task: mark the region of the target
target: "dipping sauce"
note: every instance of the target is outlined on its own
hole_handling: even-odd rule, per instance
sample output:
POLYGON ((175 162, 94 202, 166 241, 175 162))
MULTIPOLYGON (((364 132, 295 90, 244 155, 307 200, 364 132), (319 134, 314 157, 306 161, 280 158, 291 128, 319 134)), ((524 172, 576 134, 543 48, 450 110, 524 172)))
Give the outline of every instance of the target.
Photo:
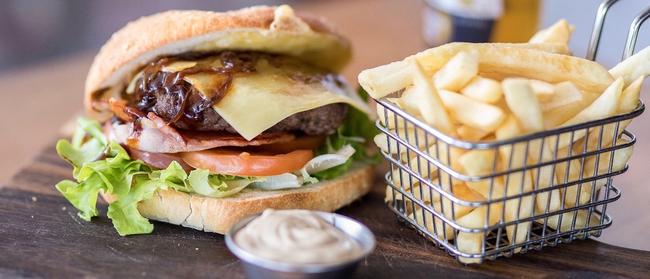
POLYGON ((304 264, 327 264, 343 262, 358 258, 363 252, 361 246, 357 241, 316 214, 306 210, 269 210, 264 211, 262 215, 254 219, 234 236, 234 240, 241 248, 250 253, 266 259, 282 262, 304 264))

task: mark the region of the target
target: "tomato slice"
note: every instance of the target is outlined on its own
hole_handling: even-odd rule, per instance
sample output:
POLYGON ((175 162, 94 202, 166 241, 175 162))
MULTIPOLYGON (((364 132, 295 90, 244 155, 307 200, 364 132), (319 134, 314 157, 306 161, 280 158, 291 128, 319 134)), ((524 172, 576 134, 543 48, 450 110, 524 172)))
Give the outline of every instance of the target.
POLYGON ((182 153, 181 158, 189 165, 198 169, 205 169, 213 173, 234 175, 241 176, 270 176, 298 170, 304 166, 307 162, 313 158, 313 151, 302 149, 283 154, 272 155, 266 154, 253 154, 246 152, 240 152, 229 150, 223 150, 214 149, 210 150, 182 153))

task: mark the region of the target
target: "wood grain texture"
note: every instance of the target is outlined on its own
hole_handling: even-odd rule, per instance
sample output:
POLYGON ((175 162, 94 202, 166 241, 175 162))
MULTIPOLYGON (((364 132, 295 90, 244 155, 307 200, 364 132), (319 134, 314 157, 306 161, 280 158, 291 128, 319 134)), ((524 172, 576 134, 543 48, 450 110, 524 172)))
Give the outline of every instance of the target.
MULTIPOLYGON (((119 238, 105 214, 106 205, 100 205, 100 216, 91 222, 81 220, 74 209, 54 190, 53 185, 61 179, 69 178, 71 169, 56 156, 52 146, 39 153, 34 161, 16 175, 11 182, 0 189, 0 272, 0 277, 36 277, 59 278, 82 277, 202 277, 243 278, 243 271, 237 259, 228 252, 222 236, 156 222, 154 234, 119 238)), ((368 196, 338 212, 364 222, 375 234, 378 242, 376 250, 361 264, 355 278, 391 278, 400 277, 419 278, 440 276, 465 278, 508 277, 541 277, 601 278, 620 277, 647 278, 650 267, 650 252, 616 247, 590 240, 580 241, 489 262, 482 265, 464 266, 407 227, 401 224, 383 202, 383 187, 378 183, 368 196)))

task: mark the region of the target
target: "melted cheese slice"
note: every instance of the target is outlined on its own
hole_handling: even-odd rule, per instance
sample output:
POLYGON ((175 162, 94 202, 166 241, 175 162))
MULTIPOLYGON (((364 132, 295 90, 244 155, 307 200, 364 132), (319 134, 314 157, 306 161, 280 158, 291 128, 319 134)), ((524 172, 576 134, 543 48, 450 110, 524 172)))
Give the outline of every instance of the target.
MULTIPOLYGON (((367 104, 347 88, 342 88, 331 81, 325 80, 320 82, 316 81, 308 82, 298 78, 292 78, 291 74, 295 72, 295 67, 286 67, 278 68, 270 65, 268 61, 262 59, 257 64, 255 73, 234 76, 229 92, 217 103, 212 107, 242 136, 249 141, 284 119, 294 114, 335 103, 346 103, 366 113, 370 113, 367 104)), ((183 78, 191 84, 206 97, 210 97, 215 90, 222 83, 218 81, 219 77, 205 74, 187 75, 183 78)))

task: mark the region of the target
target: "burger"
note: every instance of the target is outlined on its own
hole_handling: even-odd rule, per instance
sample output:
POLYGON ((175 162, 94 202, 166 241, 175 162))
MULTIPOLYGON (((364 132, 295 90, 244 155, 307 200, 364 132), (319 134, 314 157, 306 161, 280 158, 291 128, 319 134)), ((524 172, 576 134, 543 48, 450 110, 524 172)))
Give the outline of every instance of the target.
POLYGON ((71 140, 59 140, 56 147, 58 154, 73 166, 73 180, 63 180, 55 186, 87 222, 98 213, 96 205, 99 195, 108 203, 107 215, 120 235, 152 233, 151 219, 210 232, 224 233, 240 219, 268 208, 334 211, 354 201, 369 191, 373 178, 372 163, 376 157, 366 143, 376 134, 364 96, 353 91, 338 72, 351 57, 350 43, 321 18, 305 15, 298 15, 288 6, 274 7, 255 7, 223 13, 203 11, 169 11, 141 18, 128 24, 112 36, 96 56, 87 76, 84 102, 88 117, 80 118, 71 140))

